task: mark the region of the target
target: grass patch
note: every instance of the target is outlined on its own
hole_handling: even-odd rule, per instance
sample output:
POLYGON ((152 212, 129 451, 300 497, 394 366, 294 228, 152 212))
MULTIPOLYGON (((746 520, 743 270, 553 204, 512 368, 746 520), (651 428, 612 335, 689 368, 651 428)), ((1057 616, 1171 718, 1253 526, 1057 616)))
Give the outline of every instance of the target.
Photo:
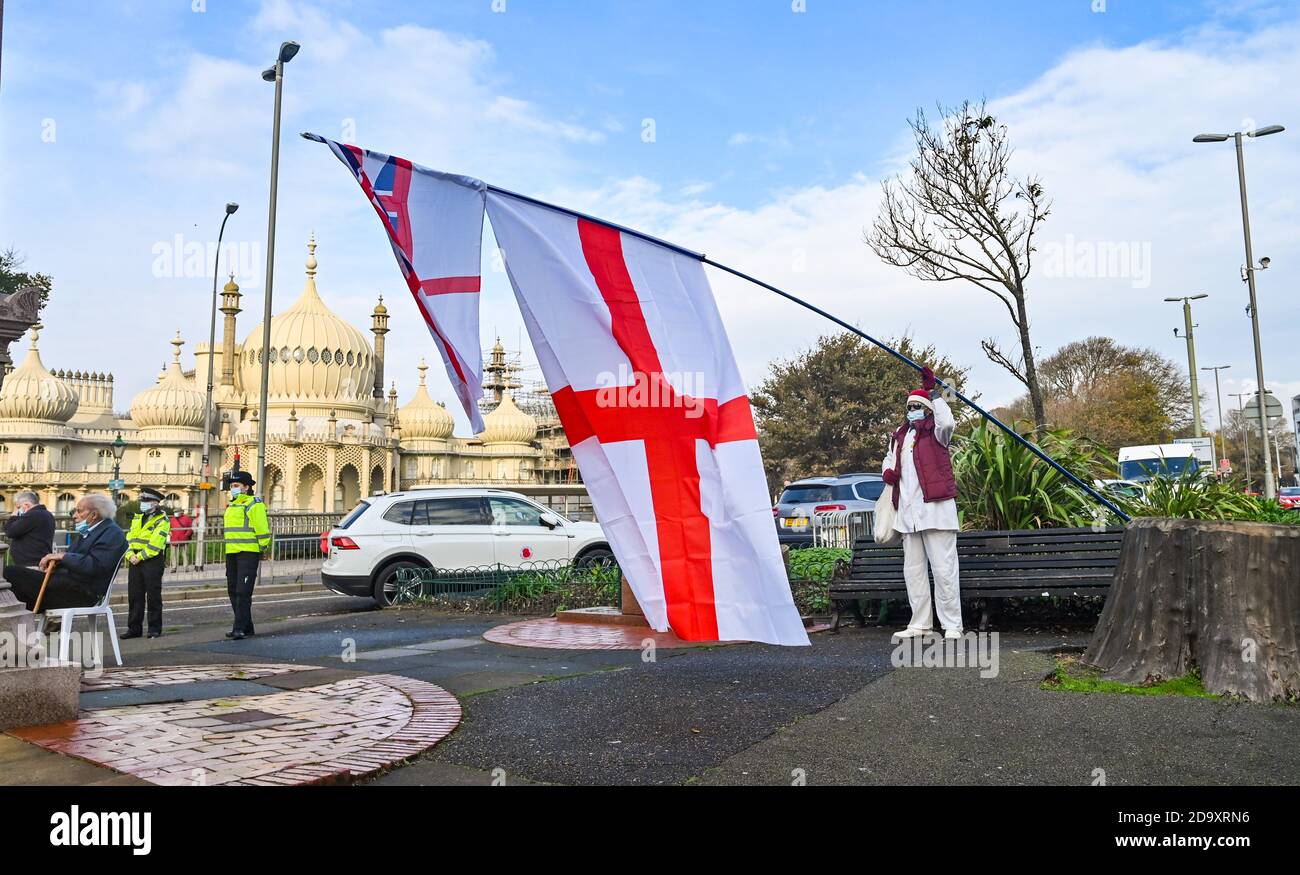
POLYGON ((1100 671, 1080 664, 1077 657, 1057 655, 1057 668, 1041 683, 1041 689, 1083 693, 1104 693, 1151 696, 1183 696, 1196 698, 1219 699, 1224 697, 1206 692, 1198 672, 1194 670, 1181 677, 1141 685, 1129 684, 1103 679, 1100 671))

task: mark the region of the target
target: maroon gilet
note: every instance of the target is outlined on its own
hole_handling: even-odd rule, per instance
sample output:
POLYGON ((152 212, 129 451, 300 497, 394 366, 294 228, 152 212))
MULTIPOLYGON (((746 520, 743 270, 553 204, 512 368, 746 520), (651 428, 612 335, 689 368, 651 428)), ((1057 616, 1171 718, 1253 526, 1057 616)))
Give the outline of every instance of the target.
MULTIPOLYGON (((913 426, 916 432, 912 459, 918 475, 924 502, 933 502, 955 498, 957 491, 949 449, 937 440, 934 434, 934 419, 932 414, 913 426)), ((894 432, 893 440, 895 447, 895 470, 901 475, 901 457, 902 443, 910 424, 904 424, 894 432)), ((894 508, 898 509, 900 492, 899 485, 894 485, 892 497, 894 508)))

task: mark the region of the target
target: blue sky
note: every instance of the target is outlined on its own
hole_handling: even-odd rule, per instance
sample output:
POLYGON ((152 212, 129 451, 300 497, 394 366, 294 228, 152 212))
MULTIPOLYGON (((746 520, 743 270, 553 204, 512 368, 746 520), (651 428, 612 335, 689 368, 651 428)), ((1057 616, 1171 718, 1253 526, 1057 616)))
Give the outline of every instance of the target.
MULTIPOLYGON (((908 331, 968 366, 987 402, 1009 401, 1017 385, 981 357, 979 339, 1012 336, 1004 315, 977 289, 921 284, 876 261, 859 239, 874 214, 878 184, 905 157, 905 120, 918 107, 986 96, 1010 127, 1022 170, 1042 175, 1058 206, 1042 238, 1070 257, 1086 245, 1122 243, 1149 254, 1145 276, 1043 276, 1031 283, 1031 314, 1043 353, 1088 334, 1107 334, 1184 359, 1171 331, 1179 314, 1161 296, 1208 290, 1199 314, 1202 364, 1233 363, 1224 391, 1249 389, 1249 335, 1236 275, 1241 249, 1231 151, 1189 144, 1199 130, 1232 130, 1251 119, 1291 126, 1287 134, 1252 145, 1248 158, 1257 254, 1274 258, 1260 290, 1270 380, 1290 395, 1300 391, 1300 352, 1293 352, 1300 141, 1295 52, 1300 13, 1289 3, 1128 0, 989 3, 809 1, 794 13, 790 0, 605 2, 506 0, 503 13, 489 0, 422 2, 109 0, 7 4, 0 106, 0 245, 15 246, 57 281, 42 342, 49 366, 116 371, 119 409, 152 380, 178 327, 189 342, 205 334, 210 277, 158 275, 156 246, 213 239, 226 200, 243 204, 226 234, 256 261, 264 238, 271 90, 256 77, 283 38, 305 45, 288 71, 275 300, 282 310, 301 290, 302 242, 313 229, 320 243, 320 289, 333 309, 362 327, 377 292, 397 299, 401 283, 374 217, 329 153, 292 135, 305 128, 566 203, 670 237, 798 292, 885 337, 908 331)), ((829 327, 720 277, 713 280, 746 379, 757 382, 771 357, 792 355, 829 327)), ((390 335, 390 373, 407 399, 419 356, 435 354, 417 325, 390 335)), ((484 291, 484 332, 518 346, 519 321, 503 277, 497 274, 484 291)), ((260 312, 261 266, 251 260, 244 283, 249 310, 260 312)), ((260 317, 245 311, 241 338, 260 317)), ((440 379, 430 390, 451 400, 440 379)))

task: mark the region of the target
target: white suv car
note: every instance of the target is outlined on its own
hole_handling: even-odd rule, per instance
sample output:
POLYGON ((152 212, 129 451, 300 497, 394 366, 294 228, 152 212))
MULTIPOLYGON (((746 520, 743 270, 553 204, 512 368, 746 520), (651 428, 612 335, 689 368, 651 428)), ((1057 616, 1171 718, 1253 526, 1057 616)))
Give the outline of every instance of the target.
POLYGON ((504 490, 476 488, 431 488, 371 497, 362 500, 338 525, 322 535, 321 547, 327 554, 321 573, 324 586, 339 594, 373 598, 381 605, 390 605, 400 568, 460 569, 490 566, 520 567, 539 562, 585 565, 613 561, 613 553, 598 523, 571 521, 522 495, 504 490))

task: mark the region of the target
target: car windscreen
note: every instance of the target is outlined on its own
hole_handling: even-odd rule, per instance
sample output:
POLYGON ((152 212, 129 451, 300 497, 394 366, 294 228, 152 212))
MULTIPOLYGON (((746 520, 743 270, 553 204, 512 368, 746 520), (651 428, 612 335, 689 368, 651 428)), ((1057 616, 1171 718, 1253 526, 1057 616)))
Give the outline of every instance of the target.
POLYGON ((1120 479, 1131 480, 1145 480, 1157 476, 1175 478, 1182 476, 1184 472, 1196 472, 1199 468, 1198 460, 1193 457, 1131 459, 1119 463, 1120 479))
POLYGON ((1279 490, 1279 494, 1286 497, 1300 497, 1300 487, 1284 487, 1279 490))
POLYGON ((337 528, 346 529, 354 522, 371 506, 367 501, 362 501, 338 524, 337 528))

